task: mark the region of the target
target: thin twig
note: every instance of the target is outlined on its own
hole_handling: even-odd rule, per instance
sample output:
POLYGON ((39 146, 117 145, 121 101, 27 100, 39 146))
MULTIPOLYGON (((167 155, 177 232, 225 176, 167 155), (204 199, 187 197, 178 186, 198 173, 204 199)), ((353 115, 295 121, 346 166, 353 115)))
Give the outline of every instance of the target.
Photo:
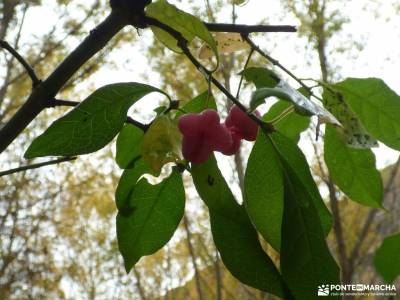
POLYGON ((272 57, 265 52, 250 39, 248 35, 242 35, 243 38, 250 46, 253 49, 258 53, 269 61, 275 66, 279 68, 291 77, 303 87, 307 92, 310 95, 317 99, 322 101, 322 99, 314 94, 309 86, 308 86, 300 79, 288 69, 284 66, 277 60, 272 57))
POLYGON ((186 56, 197 69, 201 73, 217 87, 226 97, 236 105, 244 112, 266 132, 270 132, 274 130, 272 125, 262 120, 252 113, 248 112, 246 107, 225 88, 212 74, 212 72, 206 69, 192 54, 187 46, 188 42, 182 35, 182 34, 171 27, 161 22, 156 19, 149 17, 145 17, 148 24, 159 28, 165 31, 177 40, 177 44, 181 49, 186 56))
MULTIPOLYGON (((50 102, 49 107, 64 106, 72 106, 72 107, 76 106, 81 103, 79 102, 67 100, 54 99, 50 102)), ((132 118, 128 116, 125 122, 133 125, 145 132, 148 129, 149 125, 141 123, 142 122, 137 121, 132 118)))
POLYGON ((72 106, 72 107, 76 106, 81 102, 72 101, 68 100, 54 99, 53 99, 48 102, 48 106, 47 107, 67 106, 72 106))
MULTIPOLYGON (((72 106, 72 107, 76 106, 81 103, 79 102, 67 100, 54 99, 50 102, 49 107, 64 106, 72 106)), ((148 128, 149 126, 148 124, 144 124, 140 122, 135 120, 132 118, 128 116, 125 122, 133 125, 145 132, 148 128)))
POLYGON ((131 124, 137 127, 143 131, 146 132, 149 126, 148 124, 144 124, 135 120, 132 118, 128 116, 126 120, 126 124, 127 123, 131 124))
POLYGON ((204 23, 208 30, 215 32, 233 32, 245 34, 259 32, 296 32, 297 30, 295 26, 287 25, 245 25, 239 24, 217 23, 210 23, 204 22, 204 23))
POLYGON ((7 42, 3 40, 0 40, 0 47, 6 50, 14 57, 18 60, 25 69, 32 81, 33 87, 36 87, 41 81, 37 76, 35 72, 28 62, 7 42))
POLYGON ((120 11, 112 11, 110 15, 91 32, 82 43, 65 58, 56 69, 52 72, 50 76, 34 89, 26 101, 22 106, 0 131, 0 153, 4 151, 19 134, 29 125, 31 121, 37 117, 39 113, 47 107, 49 101, 54 98, 59 91, 68 81, 80 67, 86 63, 90 58, 98 52, 127 24, 127 20, 122 16, 120 11))
MULTIPOLYGON (((72 101, 68 100, 54 99, 50 101, 49 102, 48 107, 67 106, 69 106, 74 107, 81 103, 80 102, 72 101)), ((144 132, 148 129, 149 125, 141 123, 142 122, 137 121, 130 117, 127 117, 126 121, 125 122, 133 125, 144 131, 144 132)))
POLYGON ((3 171, 0 172, 0 177, 7 175, 13 174, 19 172, 25 171, 27 170, 40 168, 45 166, 52 165, 64 162, 71 161, 75 160, 77 157, 65 157, 54 160, 52 160, 40 163, 23 166, 16 168, 3 171))
MULTIPOLYGON (((242 72, 238 86, 237 92, 236 94, 236 98, 239 99, 240 92, 244 77, 244 75, 242 72)), ((252 47, 248 56, 244 66, 243 69, 244 70, 246 69, 251 59, 253 52, 254 54, 254 50, 252 47)))

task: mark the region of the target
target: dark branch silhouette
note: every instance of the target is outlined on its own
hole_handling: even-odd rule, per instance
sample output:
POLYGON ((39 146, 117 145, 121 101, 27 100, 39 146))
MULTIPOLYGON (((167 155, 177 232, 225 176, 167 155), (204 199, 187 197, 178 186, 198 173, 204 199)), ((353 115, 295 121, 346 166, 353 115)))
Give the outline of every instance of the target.
MULTIPOLYGON (((63 105, 74 106, 78 103, 72 101, 60 100, 55 98, 58 92, 85 63, 105 46, 121 29, 130 24, 137 28, 144 28, 150 25, 157 26, 172 34, 178 41, 180 46, 185 54, 198 69, 207 75, 208 79, 230 99, 234 103, 240 107, 244 112, 247 109, 220 83, 202 66, 190 52, 187 46, 187 42, 180 33, 155 19, 149 18, 145 16, 143 9, 150 1, 146 0, 139 1, 135 4, 132 2, 124 0, 113 0, 111 3, 112 11, 110 15, 92 31, 78 47, 70 53, 60 65, 53 71, 49 77, 42 82, 38 79, 33 70, 30 66, 17 52, 10 49, 8 44, 2 41, 1 46, 5 48, 9 51, 21 62, 32 79, 35 87, 26 101, 17 112, 5 125, 0 131, 0 153, 4 151, 13 141, 30 123, 34 119, 38 116, 40 112, 49 107, 53 107, 63 105), (125 9, 133 7, 132 9, 125 9)), ((282 25, 251 25, 229 24, 204 23, 207 28, 211 31, 220 32, 237 32, 245 35, 251 32, 295 32, 296 28, 292 26, 282 25)), ((272 130, 272 127, 254 115, 249 113, 249 116, 265 129, 272 130)), ((147 125, 145 125, 128 118, 128 122, 138 126, 145 130, 147 125)))
POLYGON ((0 47, 6 50, 14 57, 18 60, 18 61, 24 68, 28 74, 32 81, 33 87, 37 86, 41 81, 40 80, 37 76, 35 72, 28 62, 7 42, 3 40, 0 40, 0 47))
POLYGON ((27 170, 40 168, 46 166, 52 165, 64 162, 76 160, 78 158, 76 157, 65 157, 54 160, 52 160, 40 163, 23 166, 16 168, 3 171, 0 171, 0 177, 7 175, 13 174, 18 172, 22 172, 27 170))
POLYGON ((209 30, 215 32, 234 32, 244 34, 248 34, 254 32, 262 32, 266 33, 271 32, 296 32, 297 30, 295 26, 285 25, 250 25, 236 24, 214 23, 209 23, 203 22, 209 30))
POLYGON ((0 153, 4 151, 8 146, 30 123, 42 110, 49 106, 49 104, 63 86, 81 66, 85 64, 88 60, 105 46, 109 40, 123 28, 127 24, 125 18, 121 17, 120 13, 113 11, 103 22, 90 32, 89 36, 74 50, 64 60, 53 72, 50 76, 38 85, 32 92, 27 100, 17 112, 6 124, 0 131, 0 153))

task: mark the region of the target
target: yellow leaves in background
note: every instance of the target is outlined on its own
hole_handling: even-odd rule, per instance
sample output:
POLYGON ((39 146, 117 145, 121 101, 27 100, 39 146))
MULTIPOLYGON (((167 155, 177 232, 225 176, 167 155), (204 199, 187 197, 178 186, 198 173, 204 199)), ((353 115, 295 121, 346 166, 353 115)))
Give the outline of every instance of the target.
POLYGON ((163 115, 154 120, 154 121, 146 132, 143 139, 141 150, 143 159, 153 171, 159 173, 163 165, 170 162, 175 162, 181 160, 181 135, 177 127, 177 124, 166 116, 163 115))

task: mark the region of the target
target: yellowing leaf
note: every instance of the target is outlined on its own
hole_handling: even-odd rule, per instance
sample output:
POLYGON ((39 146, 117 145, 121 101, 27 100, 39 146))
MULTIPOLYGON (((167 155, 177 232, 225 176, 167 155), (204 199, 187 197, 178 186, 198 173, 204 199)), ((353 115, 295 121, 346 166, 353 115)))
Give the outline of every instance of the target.
POLYGON ((181 159, 181 135, 175 122, 171 120, 166 116, 163 115, 157 118, 151 125, 145 134, 143 140, 141 151, 143 159, 154 172, 159 172, 164 165, 169 162, 174 162, 181 159))
POLYGON ((342 95, 339 93, 335 93, 329 89, 324 89, 323 98, 324 102, 324 106, 335 116, 342 125, 342 127, 340 131, 344 138, 348 146, 358 149, 367 149, 373 147, 378 147, 378 143, 376 139, 371 136, 366 130, 358 118, 355 114, 345 102, 342 95))
MULTIPOLYGON (((244 41, 239 33, 228 33, 220 32, 213 35, 216 42, 219 55, 220 54, 227 54, 238 51, 248 49, 249 45, 244 41)), ((200 49, 199 54, 199 58, 206 59, 211 57, 215 54, 210 47, 206 44, 202 44, 204 45, 200 49)))
MULTIPOLYGON (((196 17, 179 9, 175 6, 170 4, 165 0, 159 0, 147 6, 146 11, 146 15, 154 18, 167 25, 175 30, 180 32, 185 39, 190 42, 196 37, 205 42, 212 50, 217 58, 218 60, 218 55, 216 43, 212 35, 202 21, 196 17)), ((165 31, 154 26, 150 26, 157 39, 159 40, 169 48, 174 51, 180 53, 182 52, 178 45, 174 37, 165 31)))

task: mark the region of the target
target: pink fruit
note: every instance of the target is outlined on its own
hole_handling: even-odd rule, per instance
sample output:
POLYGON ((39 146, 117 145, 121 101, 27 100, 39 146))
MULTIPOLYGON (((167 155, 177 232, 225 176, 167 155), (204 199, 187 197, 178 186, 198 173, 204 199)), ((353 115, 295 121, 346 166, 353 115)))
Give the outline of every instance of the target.
MULTIPOLYGON (((257 136, 258 130, 258 126, 256 122, 255 122, 245 113, 236 105, 231 108, 231 109, 227 118, 225 124, 230 131, 234 132, 242 138, 249 141, 255 141, 257 136)), ((256 110, 256 114, 259 115, 259 114, 256 110)))
POLYGON ((220 119, 217 112, 214 110, 208 109, 199 114, 187 114, 180 117, 178 123, 178 127, 183 135, 182 146, 182 153, 185 159, 194 163, 201 163, 207 160, 213 151, 222 151, 232 144, 232 137, 228 129, 222 124, 220 124, 220 119))
POLYGON ((220 124, 220 119, 216 110, 208 109, 199 114, 190 113, 180 117, 178 123, 178 127, 183 135, 182 146, 182 151, 184 158, 193 163, 200 163, 205 162, 214 151, 218 151, 226 155, 233 155, 239 150, 241 143, 241 139, 245 139, 251 141, 255 141, 258 130, 258 125, 249 117, 236 106, 233 106, 224 124, 220 124))
POLYGON ((241 136, 239 135, 234 131, 230 131, 231 136, 232 138, 232 142, 231 144, 226 146, 225 149, 221 150, 220 152, 221 152, 225 155, 232 155, 236 153, 239 149, 241 145, 241 136))

